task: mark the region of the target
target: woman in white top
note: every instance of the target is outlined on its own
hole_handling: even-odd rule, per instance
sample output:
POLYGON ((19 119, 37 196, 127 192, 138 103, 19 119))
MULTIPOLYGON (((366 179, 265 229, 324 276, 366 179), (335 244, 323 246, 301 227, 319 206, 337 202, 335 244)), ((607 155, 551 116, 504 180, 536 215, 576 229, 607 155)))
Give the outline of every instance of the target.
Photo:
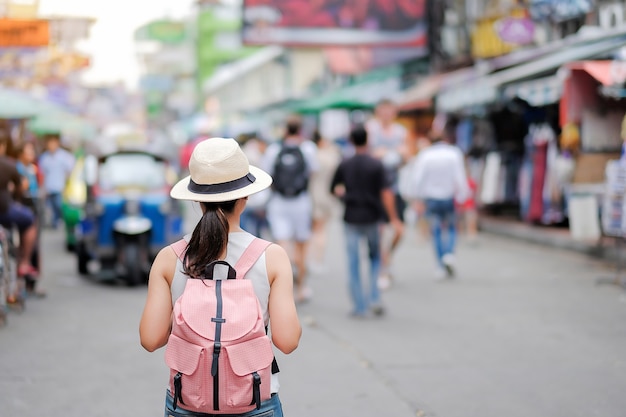
MULTIPOLYGON (((140 336, 142 347, 151 352, 166 345, 171 330, 173 305, 184 289, 187 278, 200 278, 207 263, 222 259, 233 266, 254 237, 240 228, 240 216, 245 207, 248 196, 263 190, 271 185, 272 179, 268 174, 251 165, 234 139, 211 138, 197 144, 190 159, 189 170, 191 175, 178 182, 170 193, 175 199, 198 201, 204 214, 191 234, 185 237, 188 243, 186 250, 184 266, 170 245, 159 252, 151 268, 146 302, 140 324, 140 336)), ((293 295, 293 274, 287 252, 281 247, 272 243, 245 276, 251 280, 262 309, 266 325, 271 325, 271 336, 273 344, 283 353, 288 354, 297 348, 301 332, 293 295)), ((273 374, 271 384, 272 398, 262 403, 261 410, 254 410, 241 416, 253 416, 273 410, 275 416, 282 416, 282 410, 278 394, 278 376, 273 374)), ((175 411, 171 409, 171 394, 167 392, 165 415, 182 416, 193 416, 197 414, 179 407, 175 411)))

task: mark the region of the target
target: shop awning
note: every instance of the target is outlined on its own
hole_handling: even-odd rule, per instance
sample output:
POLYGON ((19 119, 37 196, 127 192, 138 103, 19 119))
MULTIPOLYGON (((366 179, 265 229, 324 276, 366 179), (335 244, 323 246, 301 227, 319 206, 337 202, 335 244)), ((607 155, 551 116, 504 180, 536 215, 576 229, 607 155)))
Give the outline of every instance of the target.
POLYGON ((226 65, 217 70, 212 77, 205 81, 203 88, 204 94, 211 94, 228 84, 236 82, 243 76, 280 57, 285 53, 285 49, 278 46, 268 46, 247 57, 226 65))
MULTIPOLYGON (((566 70, 581 70, 586 72, 602 84, 606 86, 612 85, 618 82, 615 78, 617 71, 614 73, 613 69, 617 67, 617 63, 614 64, 615 61, 607 60, 599 60, 595 61, 585 61, 571 62, 565 65, 566 70)), ((623 78, 621 81, 623 84, 623 78)))
POLYGON ((317 97, 299 101, 290 106, 291 110, 300 113, 317 113, 327 109, 372 109, 381 99, 394 99, 399 90, 399 81, 396 77, 385 80, 376 82, 361 83, 352 85, 334 90, 317 97))
POLYGON ((579 44, 570 46, 538 59, 504 70, 500 71, 489 76, 495 85, 501 85, 537 76, 548 72, 552 72, 563 65, 571 62, 590 59, 603 55, 622 47, 626 44, 626 30, 622 30, 613 32, 597 39, 588 40, 582 37, 579 44))
POLYGON ((0 89, 0 119, 27 119, 33 117, 38 114, 41 101, 36 99, 25 93, 18 91, 4 89, 0 89))
POLYGON ((398 105, 400 110, 406 111, 431 108, 433 104, 433 99, 439 90, 444 76, 443 74, 437 74, 424 78, 419 81, 412 87, 405 91, 398 101, 398 105))
POLYGON ((505 88, 504 95, 507 99, 511 99, 517 97, 527 102, 532 106, 537 107, 555 103, 560 99, 563 91, 563 81, 555 75, 529 81, 513 84, 505 88))
POLYGON ((552 73, 556 72, 558 68, 570 62, 601 57, 617 49, 626 45, 626 29, 621 28, 609 30, 597 28, 590 28, 586 30, 582 30, 572 39, 563 39, 564 47, 548 54, 521 64, 496 72, 485 75, 476 75, 474 79, 465 80, 443 88, 436 98, 438 111, 447 112, 453 112, 494 102, 500 97, 500 92, 506 85, 545 76, 552 73))
POLYGON ((466 83, 459 87, 443 91, 437 95, 436 102, 436 108, 438 112, 455 112, 477 106, 487 105, 495 101, 498 97, 498 90, 488 77, 485 77, 466 83))

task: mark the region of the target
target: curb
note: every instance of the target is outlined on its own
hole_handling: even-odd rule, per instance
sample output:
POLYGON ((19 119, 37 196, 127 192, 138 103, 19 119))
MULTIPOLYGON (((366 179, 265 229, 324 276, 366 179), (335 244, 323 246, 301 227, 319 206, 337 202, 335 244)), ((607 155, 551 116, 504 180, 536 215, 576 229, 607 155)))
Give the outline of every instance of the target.
MULTIPOLYGON (((499 221, 481 219, 479 222, 479 228, 482 232, 490 234, 514 239, 540 245, 581 253, 596 258, 616 262, 619 258, 618 250, 613 247, 608 247, 606 243, 576 241, 564 233, 557 232, 548 228, 544 228, 528 225, 518 222, 499 221)), ((626 251, 626 244, 623 251, 626 251)))

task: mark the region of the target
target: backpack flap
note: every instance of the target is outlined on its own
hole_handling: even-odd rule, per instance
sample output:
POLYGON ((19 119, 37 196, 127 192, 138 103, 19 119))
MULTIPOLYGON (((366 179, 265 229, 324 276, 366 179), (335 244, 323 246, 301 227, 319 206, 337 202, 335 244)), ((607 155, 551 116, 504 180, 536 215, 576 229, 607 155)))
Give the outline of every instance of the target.
POLYGON ((166 345, 165 360, 166 364, 172 369, 185 375, 192 375, 197 369, 199 364, 203 359, 205 355, 205 351, 204 347, 195 345, 183 340, 175 335, 171 334, 166 345))
MULTIPOLYGON (((216 296, 216 285, 220 281, 193 279, 189 279, 186 283, 185 291, 177 301, 174 307, 174 318, 176 326, 186 326, 198 335, 209 340, 213 340, 216 332, 216 321, 212 320, 216 315, 215 307, 217 303, 216 296)), ((221 331, 221 341, 227 341, 236 340, 252 331, 257 324, 258 316, 262 317, 261 307, 255 294, 251 281, 247 280, 228 279, 222 282, 223 288, 228 287, 222 291, 222 307, 225 321, 221 331), (256 302, 257 311, 255 315, 250 315, 246 310, 241 308, 241 300, 247 300, 256 302)), ((261 326, 263 321, 261 317, 261 326)))
POLYGON ((274 358, 274 354, 272 349, 270 340, 266 335, 243 343, 230 345, 226 347, 229 362, 234 373, 239 376, 249 375, 264 369, 269 368, 274 358))

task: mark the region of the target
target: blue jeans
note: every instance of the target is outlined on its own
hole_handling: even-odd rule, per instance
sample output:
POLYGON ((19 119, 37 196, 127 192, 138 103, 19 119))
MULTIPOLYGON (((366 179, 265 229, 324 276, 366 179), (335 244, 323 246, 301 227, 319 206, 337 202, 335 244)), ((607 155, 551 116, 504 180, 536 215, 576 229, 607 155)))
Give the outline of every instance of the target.
POLYGON ((380 268, 380 245, 379 226, 377 223, 365 224, 353 224, 345 223, 344 225, 348 259, 349 277, 349 290, 352 300, 355 314, 365 314, 368 308, 376 305, 380 303, 380 294, 377 284, 377 280, 380 268), (360 243, 363 238, 367 241, 368 249, 368 255, 370 267, 369 276, 369 289, 365 292, 361 283, 360 264, 360 243))
POLYGON ((454 253, 456 238, 456 226, 455 205, 453 199, 440 200, 430 199, 426 199, 425 203, 426 213, 426 217, 429 223, 431 231, 436 254, 439 265, 443 266, 443 255, 454 253))
POLYGON ((179 404, 175 410, 173 410, 173 398, 168 389, 166 396, 165 411, 164 417, 209 417, 213 416, 226 417, 283 417, 282 406, 278 394, 272 394, 271 398, 261 403, 261 407, 259 410, 253 409, 252 411, 241 414, 210 414, 193 412, 182 409, 179 404))
POLYGON ((55 228, 58 227, 59 222, 62 221, 62 193, 51 193, 47 195, 47 202, 51 206, 52 212, 51 226, 55 228))

